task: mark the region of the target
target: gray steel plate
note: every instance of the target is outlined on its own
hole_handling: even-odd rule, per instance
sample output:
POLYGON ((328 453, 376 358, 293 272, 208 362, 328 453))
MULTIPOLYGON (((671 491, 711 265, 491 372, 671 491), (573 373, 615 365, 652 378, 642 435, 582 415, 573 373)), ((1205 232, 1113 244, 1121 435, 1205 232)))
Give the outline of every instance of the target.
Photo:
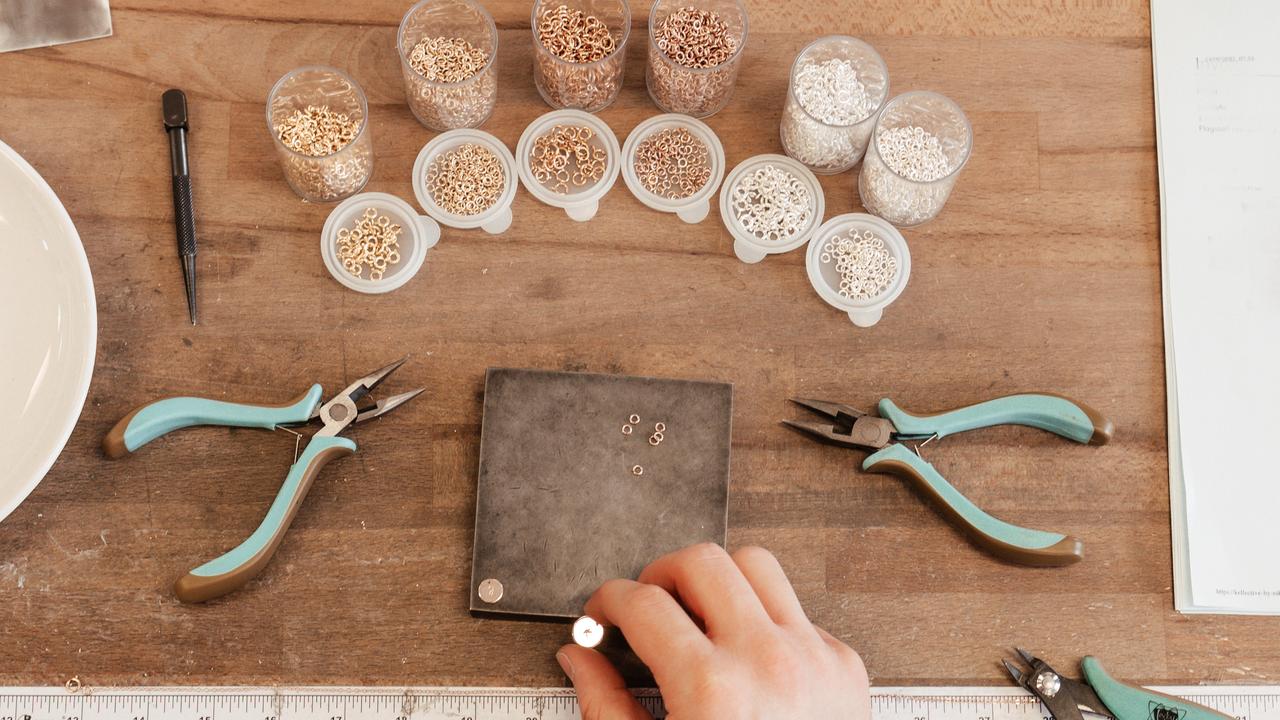
POLYGON ((490 369, 486 375, 470 605, 472 612, 550 618, 579 617, 584 601, 604 580, 616 577, 634 578, 645 565, 665 553, 702 541, 725 543, 731 441, 732 385, 721 383, 516 369, 490 369), (666 423, 663 442, 655 447, 648 442, 656 422, 666 423), (622 432, 633 413, 641 418, 630 436, 622 432), (644 469, 640 476, 632 472, 637 464, 644 469))

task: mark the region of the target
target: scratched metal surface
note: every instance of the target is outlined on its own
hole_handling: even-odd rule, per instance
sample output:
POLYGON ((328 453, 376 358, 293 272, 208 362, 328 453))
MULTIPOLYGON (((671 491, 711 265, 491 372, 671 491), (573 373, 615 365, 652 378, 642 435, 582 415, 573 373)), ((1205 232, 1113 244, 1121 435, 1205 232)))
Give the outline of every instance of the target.
POLYGON ((492 369, 487 372, 481 440, 471 595, 471 611, 568 619, 580 615, 584 600, 607 578, 636 576, 647 563, 667 552, 701 541, 725 542, 733 386, 721 383, 533 370, 492 369), (492 578, 502 582, 502 597, 494 604, 480 598, 479 583, 492 578), (661 444, 648 442, 658 421, 666 425, 661 444), (630 436, 621 431, 633 414, 641 419, 630 436))

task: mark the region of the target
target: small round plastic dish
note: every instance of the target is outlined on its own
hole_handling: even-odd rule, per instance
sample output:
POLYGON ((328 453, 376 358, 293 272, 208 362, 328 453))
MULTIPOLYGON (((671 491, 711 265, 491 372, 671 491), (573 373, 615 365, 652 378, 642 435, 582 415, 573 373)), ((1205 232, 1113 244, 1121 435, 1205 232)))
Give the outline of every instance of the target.
POLYGON ((725 175, 725 156, 721 141, 705 123, 686 115, 672 113, 654 116, 638 124, 628 137, 622 149, 623 163, 622 173, 625 183, 634 195, 646 206, 662 212, 673 213, 686 223, 696 224, 705 219, 710 212, 710 199, 715 193, 725 175), (682 198, 666 198, 647 190, 641 182, 635 170, 635 155, 640 144, 654 132, 684 127, 707 147, 711 174, 704 186, 690 195, 682 198))
POLYGON ((722 221, 733 237, 735 254, 743 263, 758 263, 770 254, 786 253, 796 249, 808 242, 822 221, 825 208, 825 197, 822 187, 811 170, 796 160, 787 156, 776 154, 763 154, 748 158, 736 166, 725 179, 720 191, 719 206, 722 221), (772 166, 792 175, 808 192, 808 219, 795 233, 785 237, 763 238, 747 229, 734 206, 733 195, 744 178, 766 166, 772 166))
MULTIPOLYGON (((540 201, 548 205, 564 209, 567 215, 575 221, 584 222, 594 217, 598 210, 600 200, 612 189, 620 170, 621 150, 616 136, 608 125, 594 115, 575 109, 563 109, 546 113, 533 121, 526 129, 519 140, 515 154, 520 178, 527 191, 540 201), (593 148, 602 148, 607 155, 605 167, 599 179, 580 187, 567 183, 569 192, 558 192, 547 183, 536 178, 532 166, 534 147, 538 139, 552 132, 557 125, 567 127, 587 127, 594 133, 588 143, 593 148)), ((568 165, 564 172, 572 174, 572 165, 568 165)))
POLYGON ((437 244, 441 234, 440 227, 433 219, 421 215, 407 202, 395 196, 379 192, 366 192, 352 196, 335 207, 328 217, 321 232, 320 247, 324 263, 334 279, 350 289, 369 294, 386 293, 401 287, 416 275, 423 263, 428 249, 437 244), (397 239, 400 259, 396 264, 389 263, 380 279, 371 279, 369 269, 365 268, 359 277, 349 272, 337 255, 339 230, 355 228, 368 208, 375 210, 378 215, 389 218, 389 223, 401 225, 402 230, 397 239))
POLYGON ((462 229, 481 228, 491 234, 502 234, 510 227, 512 220, 511 207, 515 196, 518 175, 515 161, 509 149, 496 137, 486 132, 473 129, 456 129, 438 135, 425 145, 418 154, 413 169, 413 188, 417 200, 430 216, 447 226, 462 229), (438 156, 468 143, 479 145, 493 152, 502 163, 504 174, 504 187, 497 200, 485 210, 474 215, 461 215, 449 212, 436 203, 428 190, 426 177, 428 168, 438 156))
POLYGON ((880 321, 884 309, 894 301, 906 287, 911 269, 910 253, 903 235, 892 225, 878 217, 860 213, 850 213, 833 217, 820 226, 814 234, 807 251, 806 264, 809 279, 816 292, 825 302, 846 313, 854 325, 861 327, 871 327, 880 321), (855 231, 868 232, 883 241, 888 250, 897 261, 898 272, 885 291, 874 297, 864 300, 855 300, 839 294, 840 278, 833 263, 821 260, 827 240, 839 235, 845 235, 855 231))

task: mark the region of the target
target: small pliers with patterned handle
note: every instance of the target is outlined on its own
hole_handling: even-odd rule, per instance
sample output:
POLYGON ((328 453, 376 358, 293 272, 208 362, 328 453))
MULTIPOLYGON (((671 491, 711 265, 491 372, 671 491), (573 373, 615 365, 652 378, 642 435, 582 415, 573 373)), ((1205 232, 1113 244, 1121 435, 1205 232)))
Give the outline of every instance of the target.
POLYGON ((1020 667, 1006 659, 1001 661, 1016 683, 1038 697, 1056 720, 1085 720, 1085 714, 1105 720, 1235 720, 1229 716, 1201 705, 1150 690, 1121 683, 1108 675, 1095 657, 1087 656, 1080 662, 1085 681, 1063 676, 1046 663, 1019 647, 1016 652, 1026 667, 1020 667))

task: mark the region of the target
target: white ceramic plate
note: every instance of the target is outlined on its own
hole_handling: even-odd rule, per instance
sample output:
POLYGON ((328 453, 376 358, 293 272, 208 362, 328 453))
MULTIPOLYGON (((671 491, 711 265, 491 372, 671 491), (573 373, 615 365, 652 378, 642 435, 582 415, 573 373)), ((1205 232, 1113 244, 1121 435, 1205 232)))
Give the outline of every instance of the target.
POLYGON ((0 442, 0 520, 8 516, 38 484, 63 448, 83 407, 94 363, 96 343, 96 305, 89 266, 78 234, 64 207, 42 177, 12 149, 0 141, 0 299, 0 442))

